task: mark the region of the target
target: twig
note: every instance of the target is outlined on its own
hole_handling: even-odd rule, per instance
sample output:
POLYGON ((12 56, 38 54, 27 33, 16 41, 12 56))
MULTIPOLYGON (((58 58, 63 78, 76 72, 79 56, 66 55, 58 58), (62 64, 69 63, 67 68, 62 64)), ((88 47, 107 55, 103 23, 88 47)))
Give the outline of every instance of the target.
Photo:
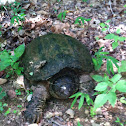
POLYGON ((113 15, 114 15, 114 13, 112 9, 112 5, 111 7, 112 3, 111 0, 109 0, 110 9, 113 15))

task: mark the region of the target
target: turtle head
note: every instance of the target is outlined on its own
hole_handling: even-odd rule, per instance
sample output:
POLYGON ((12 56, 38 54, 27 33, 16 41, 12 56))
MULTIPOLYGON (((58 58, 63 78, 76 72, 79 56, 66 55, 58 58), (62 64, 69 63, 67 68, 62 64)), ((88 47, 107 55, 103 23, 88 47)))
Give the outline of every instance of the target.
POLYGON ((57 79, 56 77, 54 81, 53 79, 53 81, 50 85, 50 92, 52 96, 60 99, 66 99, 68 98, 78 90, 79 84, 78 84, 79 82, 77 77, 73 76, 72 76, 68 74, 68 75, 59 76, 57 79))

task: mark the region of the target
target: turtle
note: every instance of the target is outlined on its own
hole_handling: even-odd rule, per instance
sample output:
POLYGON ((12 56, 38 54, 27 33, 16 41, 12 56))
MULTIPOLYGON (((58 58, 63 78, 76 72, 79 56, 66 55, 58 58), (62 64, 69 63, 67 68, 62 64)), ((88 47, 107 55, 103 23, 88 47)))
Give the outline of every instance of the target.
POLYGON ((36 87, 33 91, 33 95, 31 101, 29 101, 27 106, 26 107, 26 111, 24 112, 24 116, 26 120, 33 123, 34 122, 39 122, 42 116, 42 113, 45 107, 46 101, 51 97, 57 98, 60 99, 67 99, 73 94, 77 92, 79 88, 79 78, 82 73, 86 73, 87 74, 91 73, 94 69, 92 58, 89 51, 85 45, 76 39, 71 37, 67 35, 62 34, 48 33, 48 34, 41 36, 38 37, 34 39, 27 45, 24 53, 21 59, 21 63, 24 68, 24 77, 28 80, 29 80, 30 84, 36 86, 36 87))

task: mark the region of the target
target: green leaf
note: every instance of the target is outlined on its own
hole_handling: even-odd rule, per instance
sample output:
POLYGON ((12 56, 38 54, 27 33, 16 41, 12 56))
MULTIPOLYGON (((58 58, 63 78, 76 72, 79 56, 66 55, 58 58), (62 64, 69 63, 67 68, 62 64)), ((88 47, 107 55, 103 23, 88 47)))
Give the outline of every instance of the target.
POLYGON ((96 40, 99 40, 99 37, 95 37, 96 40))
POLYGON ((121 71, 122 72, 126 72, 126 60, 122 60, 124 61, 121 61, 121 65, 118 70, 120 74, 121 71))
POLYGON ((13 113, 16 114, 17 112, 17 110, 13 110, 13 113))
POLYGON ((126 3, 125 5, 122 7, 126 7, 126 3))
POLYGON ((3 97, 7 96, 6 95, 6 92, 3 91, 3 93, 1 90, 0 95, 0 100, 4 98, 3 97))
POLYGON ((86 19, 88 18, 84 18, 85 21, 91 21, 91 18, 86 19))
POLYGON ((100 25, 103 29, 106 25, 105 23, 100 23, 100 25))
POLYGON ((76 93, 69 97, 69 98, 78 97, 83 94, 80 92, 78 92, 76 93))
POLYGON ((24 52, 25 48, 25 44, 23 44, 19 46, 14 50, 14 57, 15 55, 18 59, 21 55, 22 57, 22 55, 24 52))
POLYGON ((111 21, 111 20, 110 19, 105 22, 108 23, 111 21))
POLYGON ((102 76, 98 75, 93 75, 92 77, 96 82, 100 82, 104 80, 102 76))
POLYGON ((113 42, 112 45, 113 50, 114 49, 118 47, 119 43, 118 45, 118 42, 113 42))
POLYGON ((119 34, 120 34, 120 29, 117 29, 116 33, 119 34))
POLYGON ((106 31, 108 29, 106 28, 102 28, 102 31, 106 31))
POLYGON ((100 91, 105 91, 107 89, 108 83, 106 82, 101 82, 100 84, 99 82, 95 88, 95 90, 100 91))
POLYGON ((126 100, 125 97, 121 97, 120 100, 120 102, 126 104, 126 100))
POLYGON ((72 103, 71 105, 71 109, 73 107, 76 102, 78 97, 75 97, 75 98, 72 103))
POLYGON ((104 105, 107 101, 108 100, 107 95, 108 94, 101 94, 97 96, 94 103, 94 110, 95 110, 100 107, 104 105))
POLYGON ((126 37, 119 37, 118 40, 124 42, 122 41, 126 40, 126 37))
POLYGON ((120 91, 120 92, 124 92, 125 94, 126 90, 126 81, 124 80, 119 80, 116 85, 116 89, 120 91))
POLYGON ((105 39, 114 39, 115 35, 116 34, 114 34, 110 33, 112 34, 107 34, 105 37, 105 39))
POLYGON ((109 52, 99 52, 100 55, 105 55, 109 54, 109 52))
POLYGON ((0 108, 1 113, 4 109, 3 107, 0 107, 0 108))
POLYGON ((114 83, 115 83, 121 79, 122 75, 120 74, 115 74, 110 80, 114 83))
POLYGON ((113 107, 114 107, 115 104, 117 99, 116 94, 114 92, 110 92, 107 94, 108 100, 113 107))
POLYGON ((103 80, 105 82, 109 82, 109 75, 108 77, 105 73, 103 80))
POLYGON ((110 74, 110 71, 114 74, 112 62, 111 61, 107 59, 107 65, 106 63, 107 69, 108 74, 110 74))
MULTIPOLYGON (((78 120, 77 125, 78 126, 82 126, 78 120)), ((83 1, 84 3, 84 0, 83 1)))
POLYGON ((82 94, 80 98, 78 109, 80 109, 82 106, 84 102, 84 94, 82 94))
POLYGON ((92 99, 90 98, 88 94, 85 94, 86 101, 88 105, 92 104, 93 105, 94 104, 92 99))
POLYGON ((6 116, 10 113, 11 109, 12 108, 8 108, 8 110, 3 114, 6 116))
POLYGON ((119 68, 118 64, 117 64, 119 61, 113 57, 109 56, 107 56, 108 58, 109 59, 113 62, 116 67, 119 68))

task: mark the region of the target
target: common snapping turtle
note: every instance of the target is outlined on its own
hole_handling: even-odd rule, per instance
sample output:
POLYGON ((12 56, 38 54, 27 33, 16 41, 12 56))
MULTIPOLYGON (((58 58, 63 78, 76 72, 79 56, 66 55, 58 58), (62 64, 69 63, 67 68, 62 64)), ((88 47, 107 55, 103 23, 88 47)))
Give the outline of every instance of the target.
POLYGON ((62 99, 66 99, 73 94, 79 89, 79 78, 80 74, 84 73, 88 73, 92 72, 93 68, 92 58, 91 57, 88 50, 82 43, 75 39, 69 36, 61 34, 57 34, 49 33, 49 34, 39 37, 35 39, 27 46, 24 54, 22 58, 22 62, 24 69, 25 78, 26 78, 31 81, 32 85, 36 85, 36 89, 33 92, 33 96, 31 100, 26 107, 26 111, 24 113, 26 119, 30 122, 37 122, 39 121, 42 114, 42 111, 45 105, 46 100, 48 99, 50 95, 56 98, 62 99))

